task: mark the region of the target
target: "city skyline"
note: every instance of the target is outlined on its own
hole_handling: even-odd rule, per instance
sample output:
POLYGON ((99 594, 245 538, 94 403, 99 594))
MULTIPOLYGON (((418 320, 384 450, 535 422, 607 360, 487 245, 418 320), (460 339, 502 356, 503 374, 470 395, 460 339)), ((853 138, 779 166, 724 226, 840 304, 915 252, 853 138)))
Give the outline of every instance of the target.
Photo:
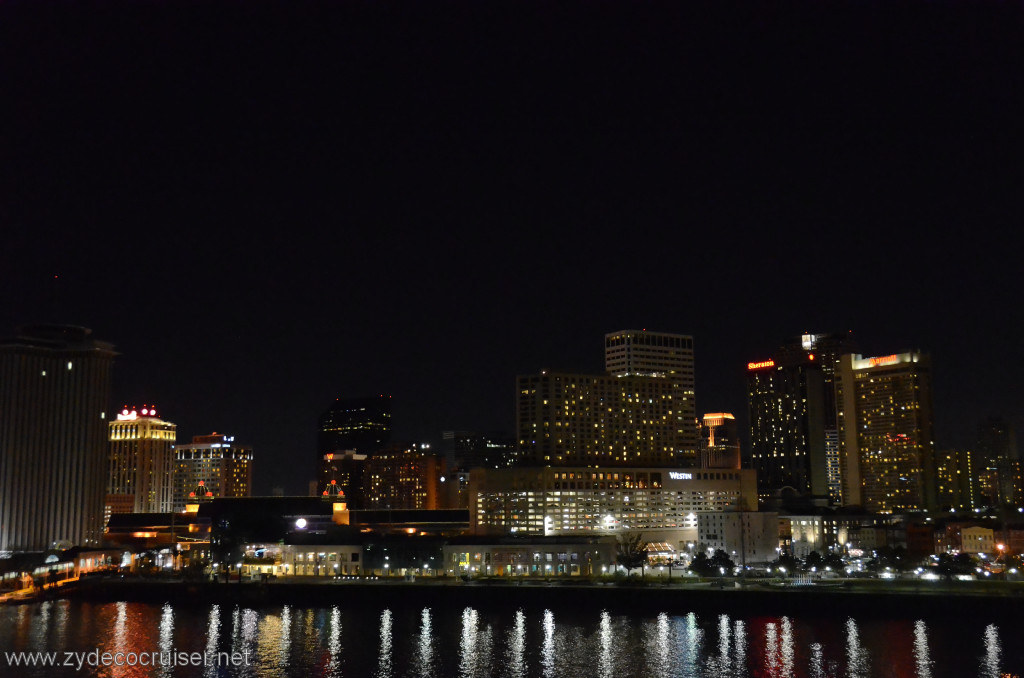
POLYGON ((0 55, 9 68, 0 208, 4 245, 0 250, 0 336, 22 324, 53 322, 83 325, 116 347, 111 404, 156 402, 184 439, 228 430, 255 450, 255 492, 302 492, 314 475, 317 417, 337 398, 392 394, 394 439, 438 438, 442 430, 514 431, 515 378, 547 369, 575 373, 603 372, 603 337, 626 327, 693 336, 696 413, 732 412, 746 437, 746 367, 801 333, 853 331, 865 356, 920 350, 932 356, 937 446, 971 446, 977 421, 999 414, 1022 426, 1018 256, 1009 236, 1019 227, 1024 88, 1018 22, 970 4, 856 11, 807 3, 806 10, 671 3, 624 7, 580 5, 578 13, 544 7, 422 6, 395 13, 386 7, 338 5, 315 12, 282 4, 267 14, 245 8, 140 6, 114 16, 79 4, 54 13, 28 2, 2 8, 0 55))
MULTIPOLYGON (((274 481, 254 486, 255 494, 269 495, 272 488, 283 487, 290 494, 305 494, 309 480, 312 480, 318 476, 318 470, 312 461, 308 478, 297 474, 293 474, 297 480, 294 486, 282 485, 280 472, 283 466, 272 466, 269 471, 263 472, 274 477, 274 481)), ((743 446, 744 456, 749 456, 749 445, 750 433, 746 405, 734 409, 740 423, 740 437, 743 446)), ((421 435, 403 436, 396 436, 396 439, 412 442, 419 442, 428 441, 432 443, 440 442, 442 435, 442 431, 439 427, 434 430, 428 429, 421 435)), ((974 422, 967 422, 967 429, 959 446, 969 449, 974 449, 976 441, 970 436, 975 433, 977 427, 984 418, 974 422)), ((305 459, 288 459, 288 463, 294 463, 299 466, 311 459, 316 459, 318 455, 316 448, 306 451, 305 459)), ((936 436, 936 448, 946 448, 956 446, 940 439, 936 436)), ((697 392, 698 402, 698 411, 702 417, 706 408, 700 405, 700 392, 698 388, 697 392)), ((584 374, 598 375, 605 374, 600 368, 584 372, 584 374)), ((512 430, 515 431, 515 407, 512 406, 512 430)), ((744 377, 750 373, 750 365, 755 363, 748 363, 744 368, 744 377)), ((113 371, 115 376, 114 381, 117 382, 117 359, 116 357, 113 371)), ((313 433, 314 439, 319 433, 319 426, 315 426, 313 433)), ((319 420, 323 413, 322 408, 314 419, 319 420)), ((255 467, 258 476, 261 463, 257 463, 255 467)), ((161 407, 162 414, 166 415, 168 408, 161 407)), ((745 400, 746 394, 741 392, 738 397, 745 400)), ((1005 417, 1010 423, 1014 422, 1014 417, 1005 417)), ((115 406, 110 414, 118 414, 115 406)), ((115 394, 113 402, 120 402, 115 394)), ((262 454, 258 461, 262 462, 262 454)), ((351 399, 358 401, 359 397, 351 399)), ((222 426, 220 430, 226 430, 222 426)), ((201 435, 197 433, 189 435, 201 435)), ((698 359, 695 363, 700 364, 698 359)), ((520 375, 522 377, 530 375, 520 375)), ((391 400, 390 395, 387 400, 391 400)))

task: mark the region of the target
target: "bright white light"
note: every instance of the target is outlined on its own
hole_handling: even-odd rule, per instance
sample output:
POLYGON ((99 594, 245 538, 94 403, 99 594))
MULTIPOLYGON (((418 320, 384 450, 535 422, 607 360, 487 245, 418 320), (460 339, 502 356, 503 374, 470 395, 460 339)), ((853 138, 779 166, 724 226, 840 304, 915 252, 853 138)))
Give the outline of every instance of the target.
POLYGON ((300 518, 295 521, 295 527, 299 529, 303 529, 307 526, 307 522, 305 518, 300 518))

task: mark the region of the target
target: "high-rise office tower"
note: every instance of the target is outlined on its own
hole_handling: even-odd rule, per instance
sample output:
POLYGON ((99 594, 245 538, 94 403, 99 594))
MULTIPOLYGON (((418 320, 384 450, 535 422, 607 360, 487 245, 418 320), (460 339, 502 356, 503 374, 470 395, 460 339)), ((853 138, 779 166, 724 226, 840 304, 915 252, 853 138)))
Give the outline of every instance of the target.
POLYGON ((520 376, 517 380, 517 463, 522 465, 561 466, 680 466, 679 452, 690 437, 681 433, 675 416, 673 383, 664 377, 593 375, 545 372, 538 375, 520 376))
POLYGON ((388 445, 391 433, 391 396, 379 395, 370 397, 354 398, 339 398, 321 415, 318 426, 317 477, 318 495, 324 490, 331 477, 331 471, 325 455, 350 451, 364 455, 371 455, 388 445))
POLYGON ((751 442, 750 458, 752 467, 757 470, 759 496, 763 502, 787 487, 800 496, 838 502, 841 493, 835 377, 841 355, 852 352, 854 345, 851 335, 803 334, 797 340, 783 345, 771 358, 747 363, 748 396, 751 442))
POLYGON ((109 405, 111 370, 115 353, 111 344, 95 340, 88 329, 69 326, 39 326, 20 328, 15 338, 0 343, 0 551, 26 551, 47 549, 56 544, 97 544, 101 536, 107 468, 106 412, 109 405))
POLYGON ((975 505, 975 498, 976 485, 972 481, 972 475, 971 470, 975 454, 970 450, 964 449, 949 449, 938 451, 935 456, 935 479, 936 493, 935 498, 936 508, 940 510, 957 509, 972 509, 975 505))
POLYGON ((123 408, 109 424, 109 469, 106 502, 107 518, 112 513, 125 513, 168 512, 172 510, 173 502, 172 492, 173 448, 176 438, 176 424, 158 418, 155 406, 144 405, 140 408, 123 408))
POLYGON ((1015 431, 1011 423, 1001 416, 991 416, 978 423, 976 449, 979 456, 986 464, 1002 459, 1019 459, 1015 431))
POLYGON ((375 455, 367 457, 364 468, 361 507, 367 509, 441 509, 440 481, 443 465, 442 461, 427 450, 427 446, 414 444, 404 445, 395 444, 378 451, 375 455))
POLYGON ((467 431, 443 431, 441 435, 441 452, 449 469, 500 468, 509 466, 513 460, 514 443, 507 435, 499 433, 479 433, 467 431))
POLYGON ((972 465, 973 493, 979 507, 1019 504, 1018 497, 1024 490, 1020 483, 1020 468, 1015 431, 1012 425, 1004 417, 991 416, 978 423, 975 453, 972 457, 972 465))
POLYGON ((675 423, 677 446, 674 463, 695 464, 699 447, 699 426, 696 413, 693 340, 691 336, 641 330, 625 330, 605 335, 605 370, 613 376, 655 376, 667 379, 672 385, 673 406, 672 417, 675 423))
POLYGON ((700 468, 729 469, 738 470, 741 466, 740 443, 737 423, 734 416, 729 413, 709 413, 704 415, 701 430, 700 468))
POLYGON ((194 436, 191 443, 174 446, 173 511, 183 511, 187 502, 188 494, 201 484, 212 494, 212 498, 238 498, 252 496, 253 452, 251 447, 235 443, 235 437, 216 433, 194 436))
POLYGON ((895 513, 936 508, 935 464, 930 366, 928 356, 916 351, 864 359, 861 355, 844 355, 841 360, 837 383, 843 504, 861 506, 866 510, 883 513, 895 513))

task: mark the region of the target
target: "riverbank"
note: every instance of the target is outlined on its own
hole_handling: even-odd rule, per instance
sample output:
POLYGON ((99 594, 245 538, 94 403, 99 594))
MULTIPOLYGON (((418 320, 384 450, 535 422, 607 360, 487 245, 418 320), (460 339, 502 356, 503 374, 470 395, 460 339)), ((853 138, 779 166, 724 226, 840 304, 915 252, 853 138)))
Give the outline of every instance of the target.
POLYGON ((1024 610, 1024 582, 916 582, 854 581, 825 586, 775 586, 763 583, 744 583, 738 586, 733 581, 690 583, 590 583, 584 582, 423 580, 415 582, 381 580, 375 581, 236 583, 191 582, 112 578, 84 580, 62 596, 88 600, 188 604, 292 605, 323 606, 327 605, 417 607, 448 606, 597 609, 619 612, 681 613, 696 612, 767 615, 853 615, 892 618, 908 618, 983 614, 988 617, 1019 617, 1024 610))

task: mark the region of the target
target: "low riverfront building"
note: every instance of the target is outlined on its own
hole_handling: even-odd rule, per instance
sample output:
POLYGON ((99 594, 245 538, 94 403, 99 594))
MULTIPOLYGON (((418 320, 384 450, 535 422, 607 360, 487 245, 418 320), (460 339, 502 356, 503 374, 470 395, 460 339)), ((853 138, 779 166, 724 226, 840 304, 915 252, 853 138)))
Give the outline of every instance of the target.
POLYGON ((451 539, 444 547, 445 574, 452 576, 591 576, 614 572, 616 564, 616 541, 615 537, 583 536, 561 536, 557 537, 463 537, 451 539))
POLYGON ((628 531, 641 532, 648 541, 665 542, 682 551, 698 539, 698 514, 757 510, 756 478, 753 470, 681 468, 519 467, 507 469, 474 469, 470 476, 470 517, 472 532, 477 535, 555 536, 560 535, 613 535, 628 531))

